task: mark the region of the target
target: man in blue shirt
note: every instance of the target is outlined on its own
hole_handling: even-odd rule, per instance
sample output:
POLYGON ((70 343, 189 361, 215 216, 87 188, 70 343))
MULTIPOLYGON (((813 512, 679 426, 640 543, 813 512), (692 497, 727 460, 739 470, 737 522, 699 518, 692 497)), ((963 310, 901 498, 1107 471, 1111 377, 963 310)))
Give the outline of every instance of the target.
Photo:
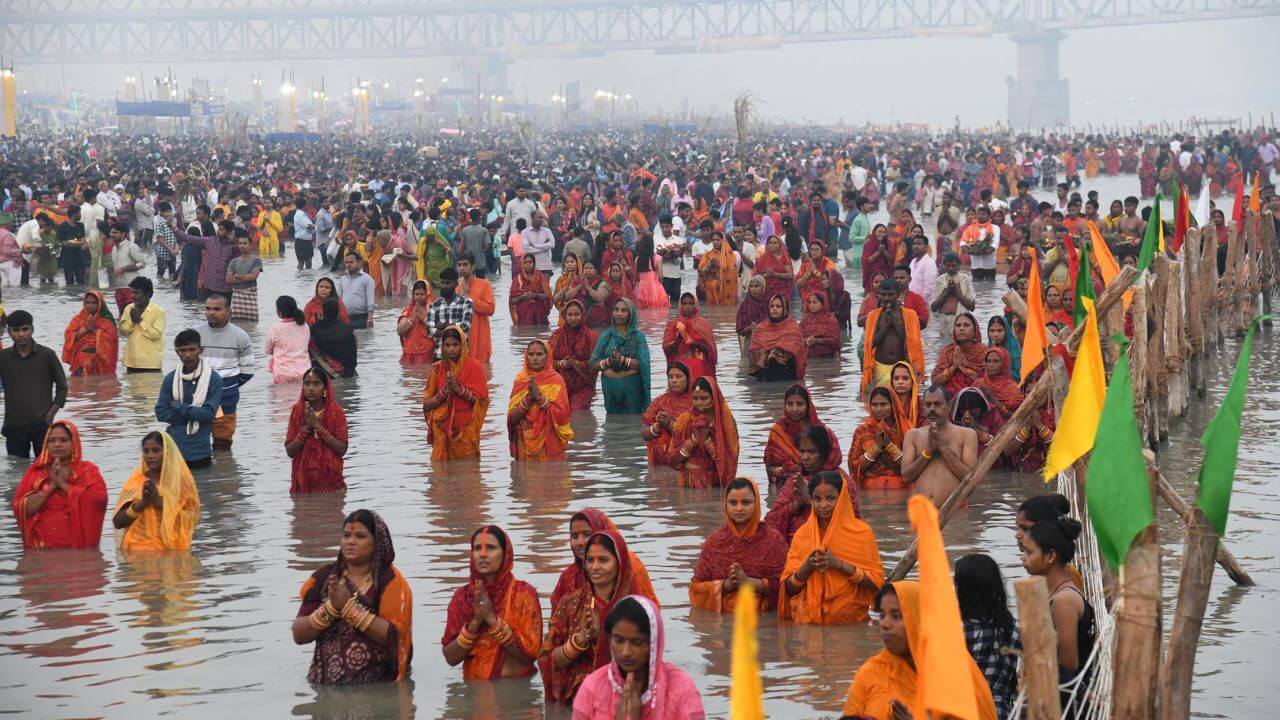
POLYGON ((155 409, 157 419, 168 424, 166 430, 175 442, 190 468, 208 467, 211 463, 212 449, 212 426, 221 403, 223 379, 200 358, 203 350, 200 334, 189 328, 178 333, 175 339, 175 350, 181 362, 180 368, 167 374, 162 382, 155 409))

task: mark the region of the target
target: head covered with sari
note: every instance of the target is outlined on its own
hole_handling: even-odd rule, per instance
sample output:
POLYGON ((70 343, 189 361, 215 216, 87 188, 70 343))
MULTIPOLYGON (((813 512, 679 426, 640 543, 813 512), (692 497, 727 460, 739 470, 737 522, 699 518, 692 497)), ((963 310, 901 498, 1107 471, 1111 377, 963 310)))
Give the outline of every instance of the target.
MULTIPOLYGON (((558 605, 559 601, 570 592, 588 583, 584 566, 583 559, 574 555, 572 564, 564 569, 550 598, 552 608, 558 605)), ((605 513, 595 508, 584 508, 570 516, 570 529, 574 522, 581 521, 587 523, 591 534, 603 532, 611 532, 621 535, 620 531, 605 513)), ((631 563, 633 576, 634 592, 656 597, 647 569, 637 556, 631 554, 631 563)))
POLYGON ((706 424, 715 449, 714 457, 717 485, 724 486, 737 476, 739 449, 739 436, 735 418, 718 384, 712 377, 705 376, 694 381, 690 392, 700 389, 710 393, 712 397, 712 405, 709 413, 703 414, 692 409, 677 419, 673 434, 678 438, 686 438, 690 436, 694 427, 700 424, 706 424))
MULTIPOLYGON (((735 328, 738 334, 744 334, 748 327, 765 322, 768 317, 768 310, 769 296, 763 293, 766 287, 766 280, 761 274, 754 274, 748 282, 748 292, 744 295, 739 303, 736 315, 735 328), (761 289, 760 297, 753 296, 751 291, 757 287, 761 289)), ((757 264, 757 272, 763 272, 757 264)))
MULTIPOLYGON (((434 395, 445 387, 448 376, 454 375, 464 387, 474 390, 480 388, 487 393, 487 380, 482 366, 470 358, 467 330, 457 325, 450 325, 440 335, 440 345, 448 334, 456 333, 461 343, 461 352, 456 362, 442 358, 433 364, 426 390, 426 396, 434 395)), ((450 435, 467 426, 472 420, 476 403, 470 402, 457 394, 452 394, 446 401, 431 411, 432 420, 445 420, 444 428, 450 435)), ((429 434, 433 423, 428 423, 429 434)))
POLYGON ((530 420, 530 427, 523 430, 508 422, 512 456, 517 456, 517 444, 523 444, 526 448, 536 446, 547 451, 543 455, 560 455, 574 435, 569 419, 570 408, 567 388, 564 379, 554 368, 555 357, 550 346, 546 341, 535 339, 525 349, 522 369, 516 374, 508 407, 508 417, 518 407, 522 405, 528 396, 531 385, 536 385, 539 393, 547 402, 542 412, 526 414, 525 419, 530 420), (535 344, 540 345, 547 356, 542 370, 531 370, 529 359, 529 348, 535 344))
MULTIPOLYGON (((752 334, 749 346, 749 353, 766 352, 775 348, 779 348, 794 356, 795 360, 797 378, 803 378, 808 358, 808 350, 798 323, 791 316, 788 310, 778 321, 769 316, 766 321, 759 324, 752 334)), ((789 301, 778 294, 769 299, 770 304, 775 299, 782 301, 784 307, 789 309, 789 301)))
POLYGON ((13 496, 12 507, 25 548, 44 547, 96 547, 100 539, 107 498, 106 486, 96 465, 84 459, 78 428, 70 420, 56 420, 45 433, 45 443, 41 452, 23 475, 13 496), (50 480, 55 461, 51 453, 49 434, 60 429, 70 435, 70 454, 67 460, 68 472, 65 506, 71 517, 56 522, 58 533, 38 522, 45 511, 55 511, 51 503, 60 493, 50 496, 41 510, 31 517, 27 516, 26 503, 32 494, 41 491, 50 480), (51 530, 47 537, 43 530, 51 530))
POLYGON ((840 466, 842 459, 839 441, 833 432, 819 418, 817 409, 810 392, 803 383, 795 383, 788 387, 783 396, 784 402, 784 412, 773 425, 770 430, 764 453, 764 464, 768 467, 783 467, 783 475, 799 471, 800 466, 799 436, 810 426, 820 426, 826 430, 830 444, 823 469, 834 469, 840 466), (801 420, 792 419, 785 411, 786 399, 796 396, 803 398, 806 404, 806 417, 801 420))
POLYGON ((710 535, 703 545, 694 572, 690 590, 690 599, 694 607, 726 612, 732 609, 736 595, 727 595, 723 592, 722 581, 729 576, 732 566, 738 564, 749 577, 764 579, 766 586, 765 593, 759 597, 761 609, 771 608, 776 600, 778 579, 786 560, 788 545, 776 529, 762 523, 761 497, 756 483, 749 478, 741 477, 733 480, 725 489, 722 499, 722 513, 725 523, 710 535), (753 515, 744 527, 738 527, 729 514, 729 493, 746 488, 754 498, 753 515))
POLYGON ((986 393, 988 397, 995 398, 1004 407, 1005 413, 1011 414, 1020 405, 1024 398, 1024 394, 1018 384, 1011 375, 1011 358, 1009 352, 1003 347, 988 347, 983 360, 994 355, 999 358, 999 368, 993 372, 989 368, 984 375, 976 380, 974 386, 986 393))
POLYGON ((117 363, 119 336, 115 318, 113 317, 102 293, 96 290, 90 290, 85 293, 85 299, 91 296, 97 300, 98 311, 90 317, 84 307, 71 319, 64 333, 64 345, 61 358, 70 368, 72 373, 91 375, 113 374, 117 363), (75 334, 85 329, 93 329, 92 333, 76 338, 75 334))
POLYGON ((638 318, 635 303, 629 298, 620 298, 617 302, 623 303, 628 310, 629 320, 628 325, 620 331, 615 322, 610 323, 599 336, 596 347, 592 354, 591 362, 595 364, 610 356, 615 348, 621 355, 636 359, 636 369, 642 388, 642 405, 647 406, 651 399, 650 376, 650 364, 647 340, 641 333, 638 326, 638 318))
POLYGON ((1002 315, 994 315, 989 323, 988 336, 990 335, 990 324, 997 323, 1003 326, 1005 335, 1004 341, 1001 345, 1008 353, 1011 364, 1010 376, 1016 381, 1021 381, 1020 372, 1022 349, 1011 324, 1007 318, 1002 315))
MULTIPOLYGON (((163 502, 157 519, 153 513, 143 511, 126 529, 116 531, 117 548, 124 551, 137 550, 188 550, 199 518, 200 510, 199 493, 193 476, 177 445, 168 433, 152 432, 143 440, 154 439, 162 443, 163 449, 162 463, 156 487, 163 502)), ((118 513, 121 508, 142 498, 147 479, 147 467, 144 460, 133 472, 122 487, 114 512, 118 513)))

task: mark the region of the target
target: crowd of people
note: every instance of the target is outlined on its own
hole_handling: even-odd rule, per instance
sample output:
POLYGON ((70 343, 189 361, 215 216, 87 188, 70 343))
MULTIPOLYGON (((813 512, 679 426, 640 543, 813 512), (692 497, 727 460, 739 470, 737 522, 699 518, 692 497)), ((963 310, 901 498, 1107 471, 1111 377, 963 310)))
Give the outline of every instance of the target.
MULTIPOLYGON (((1271 181, 1278 153, 1265 132, 1225 132, 1212 138, 1036 137, 899 131, 844 137, 767 138, 743 158, 726 139, 711 137, 567 136, 522 149, 497 136, 454 140, 427 153, 404 137, 234 150, 165 138, 95 137, 96 162, 73 166, 54 137, 5 144, 0 215, 0 283, 84 288, 81 310, 65 328, 61 354, 35 341, 36 317, 18 308, 3 316, 12 344, 0 352, 8 454, 35 458, 16 491, 12 508, 28 550, 99 545, 109 497, 72 421, 57 417, 67 402, 67 377, 162 372, 168 346, 177 356, 154 401, 158 430, 142 437, 139 466, 124 484, 111 518, 122 551, 188 550, 201 517, 197 474, 233 447, 241 388, 256 376, 260 357, 243 325, 261 321, 258 279, 264 271, 318 274, 313 298, 277 297, 263 352, 272 382, 297 385, 300 395, 280 436, 292 465, 291 494, 343 489, 349 423, 333 387, 358 374, 362 339, 376 332, 374 309, 403 306, 394 323, 404 366, 428 366, 420 411, 433 462, 476 459, 491 410, 491 325, 504 322, 542 335, 526 344, 504 413, 510 456, 524 462, 559 461, 574 456, 573 415, 593 412, 599 392, 606 415, 634 416, 651 464, 672 468, 681 486, 721 493, 724 525, 707 539, 691 575, 688 598, 695 608, 728 613, 747 585, 761 610, 798 624, 850 624, 877 616, 884 646, 853 678, 844 716, 900 719, 912 715, 920 624, 918 587, 910 581, 887 583, 875 534, 863 517, 860 490, 898 490, 943 504, 1025 398, 1022 388, 1045 369, 1022 362, 1029 318, 1043 317, 1049 352, 1071 359, 1056 341, 1073 324, 1076 288, 1103 286, 1103 262, 1136 263, 1151 211, 1137 195, 1113 200, 1104 216, 1097 191, 1077 192, 1081 175, 1136 173, 1142 193, 1234 195, 1232 213, 1212 207, 1207 222, 1226 243, 1248 183, 1275 219, 1280 209, 1271 181), (847 446, 823 422, 809 385, 810 359, 852 354, 857 376, 840 381, 866 408, 847 446), (766 437, 744 439, 720 384, 730 377, 775 384, 779 415, 766 437), (1037 313, 1010 307, 988 319, 974 316, 976 287, 1004 283, 1037 313), (204 306, 204 323, 173 329, 154 298, 159 291, 204 306), (637 321, 643 308, 671 308, 662 337, 646 337, 637 321), (703 307, 734 307, 733 332, 709 322, 703 307), (496 306, 494 285, 509 274, 506 317, 496 306), (946 344, 928 363, 923 334, 936 333, 946 344), (652 389, 653 360, 664 359, 665 390, 652 389), (738 472, 747 462, 764 464, 759 482, 738 472), (1053 187, 1052 203, 1032 194, 1053 187)), ((468 680, 541 676, 547 702, 572 704, 575 718, 700 718, 699 690, 686 672, 664 661, 661 607, 644 564, 605 514, 586 508, 569 517, 570 558, 548 605, 514 574, 514 548, 501 526, 480 526, 470 537, 470 576, 450 601, 441 647, 468 680)), ((404 679, 413 655, 413 589, 396 567, 391 531, 375 511, 357 510, 344 519, 337 560, 316 571, 303 587, 292 639, 316 647, 307 679, 319 685, 404 679)), ((1093 614, 1071 565, 1080 528, 1061 495, 1031 497, 1017 512, 1017 540, 1027 572, 1048 577, 1063 678, 1078 675, 1093 645, 1093 614)), ((959 560, 955 576, 983 717, 1008 717, 1016 695, 1016 633, 998 565, 984 554, 959 560)), ((1055 431, 1053 410, 1044 408, 1002 449, 999 468, 1038 474, 1055 431)))

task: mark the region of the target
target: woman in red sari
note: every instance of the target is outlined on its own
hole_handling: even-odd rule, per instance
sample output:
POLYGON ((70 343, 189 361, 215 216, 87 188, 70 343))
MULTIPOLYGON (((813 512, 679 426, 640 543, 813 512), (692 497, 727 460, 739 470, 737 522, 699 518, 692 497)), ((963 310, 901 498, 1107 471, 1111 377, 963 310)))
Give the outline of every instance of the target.
POLYGON ((768 238, 763 252, 757 258, 753 276, 762 277, 765 281, 765 297, 772 297, 776 295, 788 298, 792 297, 795 278, 795 269, 782 241, 777 235, 768 238))
POLYGON ((901 474, 902 445, 905 435, 913 426, 900 414, 901 402, 895 401, 892 390, 879 385, 869 392, 866 406, 868 415, 855 430, 848 457, 849 474, 861 489, 900 489, 906 487, 901 474))
POLYGON ((98 548, 108 501, 107 489, 97 466, 82 458, 82 448, 77 428, 68 420, 57 420, 48 428, 41 453, 25 472, 18 485, 12 505, 24 549, 98 548))
POLYGON ((809 244, 807 254, 802 258, 796 281, 799 287, 801 301, 807 307, 808 298, 815 293, 825 294, 826 286, 824 281, 829 270, 837 269, 833 261, 826 256, 826 246, 821 240, 812 240, 809 244))
POLYGON ((759 612, 774 609, 779 592, 779 578, 790 546, 777 530, 761 523, 761 503, 758 489, 751 479, 738 477, 727 486, 722 505, 725 524, 710 535, 702 547, 689 589, 691 607, 726 613, 734 611, 739 589, 748 583, 754 587, 759 612))
POLYGON ((624 236, 622 230, 613 230, 609 235, 606 247, 601 257, 600 267, 610 268, 617 262, 624 270, 624 277, 633 287, 636 282, 635 269, 635 258, 633 253, 624 246, 624 236))
POLYGON ((703 488, 725 486, 737 475, 739 438, 735 419, 717 384, 709 376, 695 380, 690 393, 691 408, 678 418, 672 431, 671 447, 675 452, 670 466, 680 471, 679 484, 683 487, 703 488))
POLYGON ((629 277, 627 268, 619 262, 615 262, 607 266, 607 284, 609 292, 606 301, 610 308, 619 300, 623 298, 634 301, 635 297, 634 286, 629 277))
MULTIPOLYGON (((596 370, 590 362, 591 355, 598 340, 598 334, 585 324, 586 313, 583 304, 577 299, 567 301, 561 313, 562 324, 552 332, 549 342, 550 352, 555 359, 554 366, 562 377, 568 390, 570 411, 576 411, 590 408, 594 399, 596 383, 596 370)), ((566 260, 575 256, 567 255, 566 260)))
POLYGON ((587 540, 584 551, 584 566, 586 581, 565 596, 552 613, 547 634, 543 641, 538 664, 541 669, 547 702, 571 703, 584 679, 597 668, 605 666, 611 660, 610 639, 602 631, 605 619, 619 600, 631 594, 644 595, 657 604, 657 599, 636 586, 628 548, 622 538, 612 531, 596 532, 587 540))
POLYGON ((688 367, 694 380, 705 375, 715 377, 718 358, 715 339, 712 328, 708 320, 700 314, 696 295, 686 292, 680 298, 678 316, 669 321, 664 331, 662 347, 668 363, 680 360, 688 367))
POLYGON ((547 325, 552 304, 552 292, 546 275, 536 269, 535 258, 527 253, 520 259, 520 272, 514 275, 510 293, 509 304, 513 325, 547 325))
POLYGON ((61 358, 69 367, 69 375, 77 376, 115 375, 118 352, 118 329, 102 294, 94 289, 85 293, 82 309, 72 319, 64 332, 64 346, 61 358))
POLYGON ((1018 384, 1011 376, 1011 358, 1005 347, 989 347, 984 357, 984 375, 973 384, 985 393, 992 406, 992 411, 998 415, 997 427, 1001 427, 1023 401, 1024 395, 1018 384))
POLYGON ((569 423, 570 410, 568 392, 565 381, 553 367, 554 359, 548 344, 540 340, 534 340, 526 347, 523 366, 514 380, 507 413, 507 425, 511 455, 515 460, 555 461, 564 460, 567 444, 573 437, 573 430, 569 423))
POLYGON ((692 407, 690 392, 693 378, 691 370, 683 360, 677 360, 670 363, 667 370, 668 385, 667 391, 653 400, 642 415, 642 436, 646 443, 648 460, 651 465, 670 465, 675 458, 676 450, 672 445, 672 433, 678 418, 692 407))
POLYGON ((402 348, 401 365, 423 365, 432 363, 435 358, 435 341, 429 334, 426 323, 429 306, 433 300, 430 286, 426 280, 417 280, 412 287, 412 299, 399 316, 396 328, 402 348))
POLYGON ((348 446, 348 424, 343 410, 334 397, 327 373, 313 366, 303 374, 301 396, 291 411, 285 441, 285 449, 292 462, 290 494, 337 491, 345 488, 343 458, 348 446))
POLYGON ((862 272, 865 295, 874 296, 876 286, 872 284, 875 275, 891 276, 893 267, 896 263, 896 248, 889 239, 887 227, 882 224, 877 224, 868 236, 862 252, 862 272))
POLYGON ((336 285, 330 277, 322 277, 316 281, 314 297, 305 304, 304 313, 306 323, 311 326, 323 318, 323 305, 325 300, 331 297, 337 299, 339 308, 339 318, 342 323, 349 323, 349 317, 345 305, 337 293, 336 285))
POLYGON ((535 672, 535 663, 541 646, 542 614, 538 596, 534 587, 513 577, 514 549, 508 535, 498 526, 484 526, 473 532, 470 542, 469 581, 455 591, 448 606, 445 630, 441 640, 443 656, 450 666, 463 665, 463 678, 468 681, 531 677, 535 672))
MULTIPOLYGON (((561 573, 550 597, 550 606, 553 613, 562 599, 574 591, 589 584, 584 564, 586 541, 596 533, 609 532, 621 535, 619 530, 606 514, 593 508, 585 508, 571 515, 569 528, 570 532, 569 538, 573 561, 561 573)), ((629 557, 633 579, 633 592, 651 597, 654 596, 654 589, 647 569, 637 556, 633 554, 629 557)))
POLYGON ((771 426, 763 458, 768 479, 771 484, 781 482, 790 476, 800 472, 801 466, 799 443, 800 436, 807 427, 820 426, 827 430, 829 442, 828 455, 823 462, 823 467, 838 467, 842 459, 838 440, 820 419, 810 393, 803 384, 793 384, 784 393, 783 415, 771 426))
POLYGON ((800 380, 804 378, 808 355, 808 350, 797 322, 790 316, 787 301, 780 296, 774 296, 769 302, 767 322, 761 323, 753 330, 748 348, 749 362, 748 374, 752 375, 759 381, 800 380))
MULTIPOLYGON (((775 528, 789 544, 796 532, 808 518, 810 506, 807 486, 814 475, 821 472, 832 471, 845 475, 840 466, 843 461, 838 448, 832 441, 832 433, 824 426, 815 426, 806 427, 800 434, 797 443, 800 449, 800 471, 787 478, 764 520, 765 524, 775 528)), ((860 518, 860 508, 856 484, 850 484, 849 491, 855 514, 860 518)))
POLYGON ((1049 284, 1045 289, 1045 324, 1057 323, 1067 327, 1074 327, 1074 316, 1066 307, 1065 299, 1067 292, 1065 286, 1057 284, 1049 284))
POLYGON ((980 329, 973 314, 968 312, 962 312, 956 316, 953 327, 953 342, 941 349, 930 380, 935 384, 944 386, 952 397, 963 388, 971 386, 983 376, 987 346, 982 344, 980 329))
POLYGON ((489 403, 489 392, 484 366, 469 356, 465 331, 457 326, 449 326, 440 335, 441 358, 431 366, 424 392, 423 411, 428 427, 428 441, 432 446, 432 460, 446 460, 478 457, 480 434, 489 403))
POLYGON ((806 301, 806 311, 799 324, 810 358, 828 358, 838 355, 840 344, 840 326, 834 314, 828 307, 828 295, 824 292, 811 294, 806 301))

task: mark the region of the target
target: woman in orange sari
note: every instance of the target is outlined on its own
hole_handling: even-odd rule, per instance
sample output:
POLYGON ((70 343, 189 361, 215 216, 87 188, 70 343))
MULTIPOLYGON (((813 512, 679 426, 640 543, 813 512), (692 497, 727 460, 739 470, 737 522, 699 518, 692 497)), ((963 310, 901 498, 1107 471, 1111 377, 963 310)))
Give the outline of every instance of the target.
POLYGON ((657 603, 657 599, 636 585, 629 552, 625 541, 614 532, 606 531, 592 534, 585 544, 583 565, 587 580, 563 597, 552 614, 538 661, 548 702, 571 703, 583 681, 589 674, 611 661, 610 638, 602 632, 604 621, 618 601, 631 594, 642 595, 657 603))
POLYGON ((457 326, 450 326, 441 333, 440 348, 441 358, 431 366, 424 393, 423 411, 428 427, 428 441, 432 446, 432 460, 448 460, 478 457, 480 434, 489 403, 489 391, 483 365, 469 357, 465 331, 457 326))
POLYGON ((815 239, 809 243, 808 252, 803 256, 797 276, 801 301, 807 307, 808 297, 816 293, 825 293, 824 279, 829 271, 838 268, 832 260, 826 256, 826 245, 820 240, 815 239))
POLYGON ((679 359, 688 367, 694 380, 705 375, 715 377, 718 357, 714 333, 708 320, 700 314, 696 295, 686 292, 680 296, 678 316, 669 321, 664 331, 662 348, 669 364, 679 359))
POLYGON ((564 460, 567 444, 573 437, 573 430, 569 423, 570 410, 568 392, 564 379, 553 368, 554 360, 548 345, 540 340, 533 340, 526 348, 523 367, 515 378, 508 406, 507 425, 511 455, 515 460, 564 460))
POLYGON ((711 232, 712 249, 701 256, 698 265, 698 287, 702 291, 708 305, 736 305, 739 286, 737 260, 732 247, 720 231, 711 232))
POLYGON ((829 471, 816 474, 809 483, 811 513, 792 540, 783 573, 778 605, 778 620, 789 620, 802 624, 847 624, 867 621, 869 608, 885 577, 875 536, 869 525, 855 515, 848 484, 840 472, 829 471))
POLYGON ((539 599, 535 588, 513 577, 514 550, 507 534, 498 526, 484 526, 473 532, 470 542, 469 582, 454 592, 448 607, 446 625, 441 641, 444 658, 450 666, 463 665, 463 679, 469 681, 529 677, 533 675, 542 637, 542 617, 539 599))
MULTIPOLYGON (((563 569, 550 597, 550 606, 553 613, 563 598, 589 583, 584 563, 586 542, 593 534, 607 532, 614 533, 621 537, 621 533, 606 514, 594 508, 586 508, 571 515, 569 538, 573 561, 563 569)), ((653 587, 647 568, 637 556, 630 554, 630 563, 633 576, 633 592, 651 597, 655 596, 653 587)))
POLYGON ((520 259, 520 271, 514 274, 509 299, 509 307, 513 324, 518 325, 546 325, 549 321, 549 315, 552 304, 552 292, 546 275, 536 269, 535 258, 527 253, 520 259))
POLYGON ((426 280, 417 280, 412 287, 412 299, 402 312, 397 321, 396 329, 402 348, 401 365, 421 365, 433 363, 435 357, 435 342, 428 331, 426 323, 429 306, 433 300, 430 286, 426 280))
POLYGON ((621 262, 615 262, 607 266, 606 277, 608 292, 605 302, 611 307, 620 299, 635 300, 634 286, 629 276, 628 271, 621 262))
POLYGON ((82 309, 71 320, 64 333, 64 347, 60 358, 69 366, 69 375, 77 376, 115 375, 118 352, 118 329, 102 294, 94 289, 85 293, 82 309))
POLYGON ((96 548, 99 544, 108 498, 106 486, 96 465, 83 459, 78 430, 70 421, 57 420, 48 429, 41 453, 25 472, 17 487, 12 505, 24 549, 42 548, 96 548))
POLYGON ((690 392, 693 375, 685 361, 677 360, 670 363, 667 370, 668 385, 667 391, 653 400, 642 415, 642 436, 646 443, 648 460, 651 465, 671 465, 675 458, 676 450, 672 443, 672 433, 677 420, 692 407, 690 392))
POLYGON ((558 312, 559 325, 563 326, 565 320, 564 316, 568 304, 573 301, 582 302, 586 295, 586 291, 580 269, 580 263, 577 255, 570 253, 564 256, 562 271, 555 283, 553 295, 553 302, 558 312))
POLYGON ((167 433, 152 431, 143 438, 141 463, 125 482, 120 492, 112 522, 117 532, 117 547, 124 552, 139 551, 188 550, 200 515, 199 494, 193 477, 176 444, 167 433))
MULTIPOLYGON (((617 263, 623 270, 623 276, 632 287, 636 283, 635 258, 633 253, 624 246, 624 233, 620 230, 613 230, 609 235, 606 247, 601 257, 600 267, 610 268, 617 263)), ((611 278, 611 286, 613 282, 611 278)))
POLYGON ((771 484, 784 481, 788 477, 801 471, 800 435, 809 427, 820 426, 828 431, 830 445, 823 466, 838 467, 842 459, 838 440, 820 419, 810 393, 804 385, 798 383, 790 386, 784 393, 783 414, 771 427, 764 451, 764 463, 768 479, 771 484))
POLYGON ((704 488, 725 486, 737 475, 739 438, 735 419, 717 384, 709 376, 695 380, 690 393, 691 408, 678 418, 672 431, 671 447, 676 451, 670 465, 680 472, 679 483, 682 487, 704 488))
POLYGON ((849 453, 848 462, 850 476, 864 489, 900 489, 905 487, 901 474, 902 447, 905 433, 913 427, 900 414, 900 403, 896 402, 890 389, 879 385, 869 392, 866 405, 868 415, 855 430, 849 453))
POLYGON ((906 361, 897 361, 892 367, 890 377, 890 384, 894 394, 895 413, 902 418, 908 428, 918 427, 924 424, 925 420, 917 377, 910 363, 906 361))
POLYGON ((361 508, 343 520, 341 548, 336 561, 322 567, 306 580, 300 592, 302 603, 292 626, 293 641, 300 645, 314 643, 315 648, 307 680, 314 684, 349 684, 398 681, 406 677, 412 655, 412 590, 394 563, 395 553, 389 530, 379 515, 361 508))
POLYGON ((779 580, 789 547, 777 530, 761 523, 760 497, 758 489, 752 480, 740 477, 733 480, 726 489, 722 504, 725 524, 709 536, 702 547, 689 589, 690 602, 693 607, 724 613, 734 611, 738 590, 745 585, 753 585, 760 612, 774 609, 779 591, 779 580))
POLYGON ((314 297, 306 303, 304 310, 305 321, 309 325, 313 325, 323 318, 323 303, 330 297, 337 299, 339 310, 339 318, 343 324, 349 323, 349 317, 344 303, 338 295, 334 281, 328 277, 322 277, 316 281, 314 297))
MULTIPOLYGON (((589 409, 594 399, 596 382, 596 370, 589 360, 599 338, 594 330, 585 325, 586 311, 580 300, 573 299, 567 302, 561 313, 562 324, 552 332, 549 342, 550 351, 555 360, 554 366, 563 378, 568 390, 570 410, 575 411, 589 409)), ((571 254, 565 258, 575 257, 571 254)))

